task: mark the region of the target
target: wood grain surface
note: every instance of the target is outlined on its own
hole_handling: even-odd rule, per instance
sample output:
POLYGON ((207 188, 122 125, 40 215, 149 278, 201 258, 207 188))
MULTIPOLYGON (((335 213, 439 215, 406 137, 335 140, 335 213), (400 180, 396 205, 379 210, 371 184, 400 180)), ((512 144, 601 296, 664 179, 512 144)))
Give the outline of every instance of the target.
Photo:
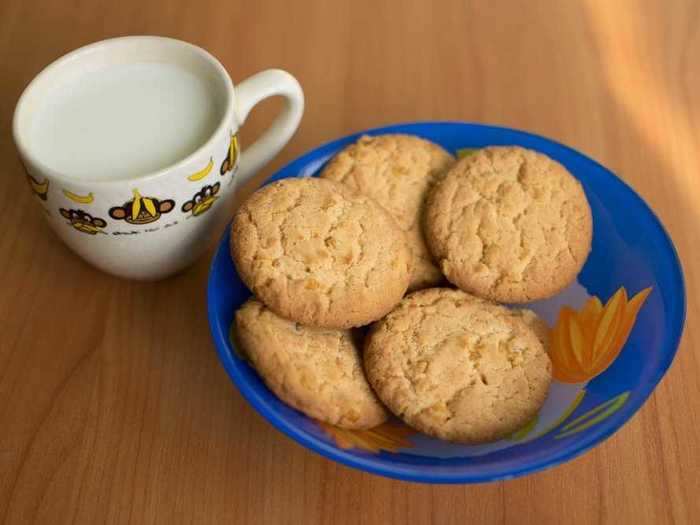
MULTIPOLYGON (((302 524, 327 523, 698 523, 700 519, 700 202, 700 4, 692 0, 660 1, 374 2, 206 0, 180 3, 164 0, 31 1, 1 0, 0 5, 0 254, 0 523, 46 523, 279 523, 302 524), (367 127, 412 120, 447 119, 487 122, 522 128, 557 139, 596 158, 630 183, 655 209, 670 232, 684 262, 689 298, 686 334, 672 369, 640 412, 624 428, 594 450, 563 466, 513 481, 475 486, 429 486, 382 479, 329 462, 282 436, 252 410, 233 387, 216 358, 206 322, 205 286, 211 251, 188 272, 160 283, 129 283, 101 273, 81 261, 50 232, 27 187, 10 135, 11 114, 22 88, 43 66, 71 49, 99 39, 128 34, 154 34, 176 37, 203 46, 219 58, 237 82, 260 69, 279 66, 295 74, 305 89, 308 106, 299 131, 284 152, 257 177, 259 182, 287 161, 322 142, 367 127)), ((273 100, 255 111, 241 134, 245 145, 263 129, 280 106, 273 100)))

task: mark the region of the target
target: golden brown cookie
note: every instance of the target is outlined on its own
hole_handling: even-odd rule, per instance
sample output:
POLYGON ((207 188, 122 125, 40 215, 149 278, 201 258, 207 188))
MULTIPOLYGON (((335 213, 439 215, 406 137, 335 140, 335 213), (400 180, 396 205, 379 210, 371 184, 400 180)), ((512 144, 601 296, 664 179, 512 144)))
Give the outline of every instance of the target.
POLYGON ((444 277, 433 261, 424 239, 422 229, 422 216, 425 199, 430 189, 454 161, 452 155, 438 145, 416 136, 399 134, 388 134, 376 136, 363 136, 355 143, 347 147, 335 156, 321 173, 321 177, 340 182, 363 194, 371 197, 391 213, 402 229, 406 232, 413 259, 413 274, 408 290, 414 290, 435 285, 443 281, 444 277))
POLYGON ((542 319, 534 312, 528 309, 520 309, 514 308, 508 310, 511 314, 521 319, 530 327, 544 347, 545 351, 549 351, 550 337, 550 329, 546 322, 542 319))
POLYGON ((575 279, 585 262, 591 247, 592 233, 591 211, 580 183, 561 165, 543 154, 517 147, 488 147, 457 162, 431 193, 426 204, 425 227, 428 244, 446 277, 460 288, 486 298, 503 302, 526 302, 554 296, 575 279))
POLYGON ((398 303, 406 291, 411 276, 410 253, 403 233, 389 213, 369 197, 359 194, 337 182, 310 177, 285 179, 261 188, 244 203, 234 217, 231 235, 231 254, 241 278, 260 300, 278 315, 311 326, 331 328, 346 328, 364 325, 382 317, 398 303))
POLYGON ((364 360, 367 377, 374 390, 385 405, 408 424, 428 435, 457 442, 480 443, 500 439, 519 429, 535 416, 545 401, 551 379, 551 366, 549 358, 537 336, 520 315, 515 315, 506 308, 458 290, 443 288, 434 288, 411 293, 389 314, 375 325, 366 341, 364 360))
POLYGON ((311 417, 343 428, 354 429, 368 429, 383 423, 387 419, 387 414, 368 384, 362 369, 360 355, 349 330, 334 330, 306 327, 279 317, 257 300, 251 298, 236 313, 236 325, 235 336, 243 351, 268 386, 281 400, 311 417))

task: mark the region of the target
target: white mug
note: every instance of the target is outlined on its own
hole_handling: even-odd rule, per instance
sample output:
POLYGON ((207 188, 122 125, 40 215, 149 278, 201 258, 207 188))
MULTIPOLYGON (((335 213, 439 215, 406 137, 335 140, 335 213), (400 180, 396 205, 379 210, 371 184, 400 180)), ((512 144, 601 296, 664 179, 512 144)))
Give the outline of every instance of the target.
POLYGON ((27 174, 27 179, 52 228, 72 250, 99 269, 123 277, 135 279, 155 279, 174 274, 194 262, 207 245, 213 227, 221 222, 236 188, 267 163, 284 147, 298 127, 304 108, 303 92, 295 78, 281 70, 268 70, 256 74, 234 87, 231 78, 219 61, 203 49, 178 40, 149 36, 134 36, 101 41, 73 51, 48 66, 27 86, 16 106, 13 123, 14 138, 27 174), (204 144, 182 160, 154 172, 117 180, 88 180, 51 168, 29 131, 39 103, 61 84, 95 68, 132 62, 175 64, 205 77, 222 95, 221 113, 215 130, 204 144), (238 139, 238 130, 254 105, 263 99, 280 94, 287 101, 284 110, 256 142, 241 152, 238 139))

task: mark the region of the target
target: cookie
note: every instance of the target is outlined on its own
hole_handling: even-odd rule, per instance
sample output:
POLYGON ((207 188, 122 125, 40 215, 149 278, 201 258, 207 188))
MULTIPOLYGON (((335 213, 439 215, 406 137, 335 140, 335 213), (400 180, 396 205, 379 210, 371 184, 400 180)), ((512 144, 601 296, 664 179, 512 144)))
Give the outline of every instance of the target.
POLYGON ((413 260, 413 273, 409 291, 436 285, 445 279, 434 263, 425 242, 422 230, 422 216, 425 199, 430 189, 454 161, 452 155, 436 144, 413 135, 389 134, 376 136, 364 136, 337 154, 321 173, 321 177, 340 182, 365 195, 372 197, 390 213, 406 233, 413 260))
POLYGON ((244 203, 234 217, 231 234, 231 254, 241 278, 260 300, 278 315, 307 325, 329 328, 346 328, 364 325, 382 317, 398 303, 406 291, 411 275, 410 254, 404 234, 390 214, 369 197, 357 193, 340 183, 311 177, 285 179, 261 188, 244 203))
POLYGON ((582 186, 563 166, 543 154, 517 147, 488 147, 457 162, 430 194, 426 205, 425 226, 428 245, 448 280, 460 288, 486 298, 502 302, 520 303, 551 297, 575 280, 590 252, 592 236, 592 214, 582 186))
POLYGON ((535 333, 521 317, 504 307, 476 297, 462 291, 444 288, 434 288, 411 293, 389 314, 374 326, 366 341, 364 360, 368 380, 383 403, 395 414, 413 427, 432 436, 456 442, 476 444, 504 438, 525 425, 536 415, 546 398, 551 378, 551 364, 545 349, 535 333))
POLYGON ((311 417, 339 427, 351 429, 365 429, 377 426, 387 420, 387 413, 371 389, 362 370, 360 353, 355 345, 350 331, 304 327, 294 322, 279 317, 257 300, 251 298, 236 313, 235 320, 236 324, 235 337, 243 352, 250 360, 266 384, 281 400, 311 417))
POLYGON ((546 352, 549 351, 550 337, 550 330, 547 324, 534 311, 527 309, 514 309, 508 309, 511 314, 523 320, 534 333, 542 344, 546 352))

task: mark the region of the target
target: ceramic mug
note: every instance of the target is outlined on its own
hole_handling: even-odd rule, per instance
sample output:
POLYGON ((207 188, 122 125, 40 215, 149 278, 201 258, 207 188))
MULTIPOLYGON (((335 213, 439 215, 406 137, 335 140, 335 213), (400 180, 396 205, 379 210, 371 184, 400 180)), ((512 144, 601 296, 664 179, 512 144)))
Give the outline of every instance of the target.
POLYGON ((273 158, 287 143, 299 125, 304 107, 303 91, 295 78, 285 71, 272 69, 255 74, 234 87, 231 78, 217 59, 203 49, 181 41, 162 37, 134 36, 101 41, 73 51, 48 66, 27 86, 16 106, 13 124, 14 139, 27 173, 27 179, 52 228, 71 249, 99 269, 123 277, 135 279, 157 279, 176 273, 191 264, 207 246, 213 228, 224 220, 229 207, 224 204, 233 196, 237 187, 273 158), (88 180, 52 168, 33 139, 31 126, 40 102, 62 84, 92 69, 132 63, 163 63, 186 67, 197 75, 206 76, 223 101, 215 130, 204 144, 180 161, 151 173, 115 180, 88 180), (286 104, 282 112, 258 140, 241 152, 237 133, 253 106, 264 99, 276 95, 284 97, 286 104))

